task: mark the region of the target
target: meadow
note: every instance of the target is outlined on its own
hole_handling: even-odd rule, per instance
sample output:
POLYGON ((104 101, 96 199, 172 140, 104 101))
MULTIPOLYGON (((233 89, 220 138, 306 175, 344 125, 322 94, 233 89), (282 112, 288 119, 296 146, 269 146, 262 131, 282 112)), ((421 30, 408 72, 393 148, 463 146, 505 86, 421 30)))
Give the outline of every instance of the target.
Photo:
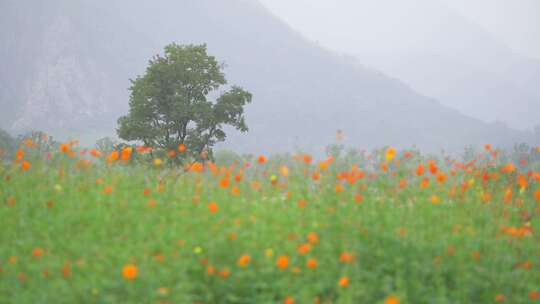
MULTIPOLYGON (((0 164, 0 303, 367 303, 540 303, 540 170, 538 163, 540 148, 533 149, 524 159, 510 159, 488 144, 465 162, 446 155, 425 155, 415 150, 399 150, 389 147, 371 152, 346 153, 338 151, 320 159, 304 154, 242 157, 228 162, 191 162, 185 165, 171 165, 166 155, 157 156, 145 147, 128 147, 110 152, 78 148, 77 142, 65 143, 45 152, 33 140, 25 140, 12 159, 0 164)), ((180 146, 178 151, 169 151, 169 156, 185 152, 180 146)))

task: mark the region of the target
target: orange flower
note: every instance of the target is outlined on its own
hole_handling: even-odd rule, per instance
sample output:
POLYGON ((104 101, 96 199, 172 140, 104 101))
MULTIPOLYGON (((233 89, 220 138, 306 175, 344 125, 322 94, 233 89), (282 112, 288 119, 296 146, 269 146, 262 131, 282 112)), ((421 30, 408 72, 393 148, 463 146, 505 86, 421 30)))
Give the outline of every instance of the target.
POLYGON ((137 146, 136 149, 137 152, 142 154, 151 152, 153 149, 151 147, 141 146, 137 146))
POLYGON ((22 171, 26 171, 31 168, 31 164, 30 162, 25 160, 25 161, 22 162, 20 167, 22 171))
POLYGON ((294 298, 293 298, 290 296, 289 296, 285 298, 284 303, 285 304, 295 304, 294 298))
POLYGON ((180 153, 184 153, 186 151, 186 147, 185 144, 179 144, 178 149, 178 150, 180 153))
POLYGON ((13 196, 9 196, 6 201, 7 206, 10 207, 11 207, 15 206, 16 202, 16 198, 13 196))
POLYGON ((535 290, 529 292, 529 297, 531 300, 535 300, 539 298, 540 296, 540 292, 539 292, 535 290))
POLYGON ((276 262, 276 266, 281 269, 286 269, 289 265, 289 257, 285 255, 280 255, 282 256, 279 256, 276 262))
POLYGON ((340 256, 340 261, 344 263, 349 263, 353 261, 354 259, 354 254, 349 252, 342 252, 340 256))
POLYGON ((220 180, 220 187, 223 188, 228 188, 230 184, 230 181, 228 177, 225 177, 220 180))
POLYGON ((505 300, 505 296, 502 294, 497 294, 495 297, 495 301, 498 302, 503 302, 505 300))
POLYGON ((103 191, 105 194, 109 194, 113 192, 113 187, 111 186, 105 186, 103 191))
POLYGON ((191 171, 198 172, 200 173, 201 172, 204 170, 204 167, 202 163, 196 162, 192 164, 190 168, 191 171))
POLYGON ((317 233, 315 232, 312 232, 308 233, 307 237, 308 241, 312 244, 317 244, 319 241, 319 237, 317 233))
POLYGON ((43 253, 43 249, 38 247, 36 248, 34 248, 32 252, 32 255, 35 257, 40 257, 43 253))
POLYGON ((70 145, 65 143, 63 144, 61 144, 59 148, 60 152, 64 153, 68 153, 70 150, 70 145))
POLYGON ((218 206, 216 202, 213 201, 209 203, 207 207, 210 212, 212 213, 216 213, 218 210, 218 206))
POLYGON ((419 176, 423 175, 425 171, 425 167, 421 164, 416 168, 416 175, 419 176))
POLYGON ((492 195, 490 192, 486 192, 481 195, 481 201, 485 203, 491 201, 493 196, 492 195))
POLYGON ((241 255, 237 262, 238 266, 243 267, 245 267, 250 263, 251 259, 250 255, 244 254, 242 255, 241 255))
POLYGON ((174 158, 176 155, 176 151, 172 150, 170 150, 169 152, 168 150, 167 156, 170 158, 174 158))
POLYGON ((304 255, 308 253, 311 249, 311 245, 309 243, 305 243, 298 246, 297 250, 300 255, 304 255))
POLYGON ((126 147, 122 149, 121 158, 121 160, 125 162, 126 161, 130 160, 132 153, 132 148, 130 147, 126 147))
POLYGON ((129 265, 125 265, 122 270, 122 276, 127 280, 133 280, 137 277, 138 273, 138 269, 135 265, 131 264, 127 264, 129 265))
POLYGON ((429 186, 430 182, 430 181, 429 177, 424 177, 420 183, 420 187, 423 189, 427 188, 429 186))
POLYGON ((344 190, 344 186, 341 184, 336 184, 335 187, 335 192, 338 193, 343 192, 344 190))
POLYGON ((391 295, 389 296, 385 299, 384 304, 399 304, 400 302, 399 298, 395 297, 397 296, 391 295))
POLYGON ((347 276, 343 276, 339 279, 338 284, 341 287, 347 287, 350 283, 349 278, 347 276))
POLYGON ((29 148, 33 148, 35 145, 32 139, 30 138, 26 138, 28 139, 24 139, 23 143, 25 146, 29 148))
POLYGON ((519 266, 524 269, 526 270, 530 270, 532 266, 532 265, 531 261, 527 260, 527 261, 522 262, 519 266))
POLYGON ((492 148, 491 144, 485 144, 484 146, 485 150, 490 151, 492 148))
POLYGON ((540 188, 538 188, 534 194, 535 201, 536 200, 540 202, 540 188))
POLYGON ((119 156, 119 155, 118 151, 114 150, 116 151, 112 151, 110 155, 107 157, 107 161, 110 163, 115 161, 118 160, 119 156))
POLYGON ((508 163, 508 164, 504 166, 501 170, 501 172, 506 174, 515 172, 516 168, 514 164, 512 163, 508 163))
POLYGON ((438 170, 438 168, 435 161, 434 160, 430 160, 428 163, 429 169, 432 175, 437 174, 438 170))
POLYGON ((312 157, 310 155, 306 154, 303 157, 303 159, 304 163, 309 164, 311 164, 312 160, 312 157))
POLYGON ((522 189, 526 189, 528 185, 528 181, 526 176, 520 174, 518 177, 518 184, 521 190, 522 189))
POLYGON ((439 204, 440 202, 440 198, 436 195, 432 195, 431 198, 431 202, 434 204, 439 204))
POLYGON ((261 164, 262 164, 266 162, 266 157, 264 155, 260 155, 257 160, 258 163, 261 164))
POLYGON ((93 150, 90 150, 90 155, 91 155, 98 158, 102 156, 102 153, 99 151, 95 149, 91 149, 93 150))
POLYGON ((240 182, 242 180, 243 172, 240 171, 237 175, 235 175, 234 179, 236 182, 240 182))
POLYGON ((22 160, 24 156, 24 151, 22 149, 18 149, 16 152, 16 158, 17 162, 22 160))
POLYGON ((306 265, 308 268, 313 269, 317 267, 317 260, 313 258, 311 258, 307 260, 306 265))
POLYGON ((441 183, 443 183, 447 180, 447 176, 444 172, 440 172, 437 176, 437 180, 441 183))
POLYGON ((315 170, 312 174, 312 178, 315 182, 316 181, 320 179, 320 173, 316 171, 315 170))
POLYGON ((299 199, 297 202, 297 206, 301 208, 305 207, 307 204, 306 200, 302 199, 299 199))
POLYGON ((223 270, 218 273, 219 276, 223 278, 228 278, 230 276, 231 272, 228 268, 224 268, 223 270))
POLYGON ((152 208, 156 206, 157 205, 157 201, 153 199, 149 199, 151 200, 148 200, 147 205, 150 208, 152 208))

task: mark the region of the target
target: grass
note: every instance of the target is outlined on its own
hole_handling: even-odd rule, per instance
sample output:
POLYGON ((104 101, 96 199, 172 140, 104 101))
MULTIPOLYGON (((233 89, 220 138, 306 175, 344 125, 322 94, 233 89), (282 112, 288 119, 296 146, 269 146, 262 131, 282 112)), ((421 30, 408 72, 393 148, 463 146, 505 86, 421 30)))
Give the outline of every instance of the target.
POLYGON ((13 164, 0 165, 0 303, 388 303, 537 303, 540 289, 540 241, 537 232, 540 227, 537 176, 504 169, 496 159, 481 159, 474 165, 463 165, 447 160, 436 161, 437 174, 429 173, 427 159, 420 155, 399 153, 385 161, 385 152, 370 158, 343 159, 338 157, 320 162, 310 162, 309 158, 277 158, 261 163, 252 158, 250 165, 234 164, 221 168, 208 166, 201 172, 140 161, 106 163, 104 159, 54 153, 49 160, 38 157, 29 158, 29 147, 13 164), (416 174, 418 164, 426 165, 426 171, 421 177, 416 174), (32 167, 21 169, 22 159, 28 159, 32 167), (137 274, 122 273, 129 264, 137 274), (520 175, 526 176, 527 186, 519 183, 520 175), (427 177, 429 185, 420 185, 427 177), (492 177, 486 181, 485 173, 492 177))

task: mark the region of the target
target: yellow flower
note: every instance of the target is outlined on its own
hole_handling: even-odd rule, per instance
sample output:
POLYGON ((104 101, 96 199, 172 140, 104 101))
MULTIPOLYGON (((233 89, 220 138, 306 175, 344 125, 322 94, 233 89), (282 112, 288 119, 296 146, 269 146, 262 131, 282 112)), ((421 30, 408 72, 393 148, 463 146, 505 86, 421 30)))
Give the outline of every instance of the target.
POLYGON ((157 166, 161 166, 162 164, 162 160, 160 158, 156 158, 155 160, 154 158, 154 165, 157 166))
POLYGON ((389 161, 393 160, 396 154, 396 150, 392 147, 388 147, 390 148, 387 148, 386 153, 386 160, 389 161))
POLYGON ((285 166, 284 165, 280 167, 280 172, 282 176, 287 177, 289 176, 289 169, 285 166))

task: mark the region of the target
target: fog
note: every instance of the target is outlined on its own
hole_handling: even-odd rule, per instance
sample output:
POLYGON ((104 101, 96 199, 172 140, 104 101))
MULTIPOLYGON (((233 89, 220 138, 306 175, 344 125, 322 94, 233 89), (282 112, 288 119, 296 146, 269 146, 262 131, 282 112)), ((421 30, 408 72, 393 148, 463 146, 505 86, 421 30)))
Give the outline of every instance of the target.
POLYGON ((462 150, 465 145, 491 144, 512 147, 514 143, 538 141, 540 128, 535 132, 534 127, 540 124, 540 59, 538 55, 538 1, 476 1, 473 6, 464 1, 409 0, 405 1, 376 0, 157 0, 153 2, 121 0, 55 0, 47 2, 35 0, 1 0, 0 8, 0 127, 15 136, 36 129, 65 138, 86 139, 90 144, 100 137, 116 135, 117 120, 128 111, 130 80, 145 72, 149 60, 171 42, 182 44, 207 44, 209 53, 225 66, 225 75, 230 85, 238 85, 253 94, 253 101, 246 108, 247 133, 229 132, 225 142, 226 148, 246 152, 322 151, 333 140, 338 129, 345 134, 345 144, 359 148, 388 146, 462 150))
POLYGON ((485 121, 500 121, 520 129, 530 129, 540 122, 540 86, 536 85, 540 79, 540 2, 533 0, 508 1, 500 0, 480 0, 476 1, 456 0, 410 0, 406 1, 382 0, 260 0, 276 15, 283 19, 294 29, 320 45, 335 51, 355 56, 360 64, 371 66, 403 81, 421 93, 439 100, 444 104, 485 121))
MULTIPOLYGON (((399 26, 403 18, 407 16, 418 20, 418 24, 431 22, 432 26, 437 26, 436 16, 437 12, 428 9, 439 9, 437 4, 429 6, 414 0, 401 1, 337 0, 333 1, 325 0, 259 0, 275 14, 311 39, 319 41, 326 46, 346 52, 357 45, 351 44, 350 37, 354 36, 361 41, 373 42, 378 46, 389 48, 411 47, 407 43, 411 41, 410 32, 406 33, 399 26), (382 30, 355 26, 361 24, 365 25, 374 24, 381 25, 382 19, 387 24, 383 34, 389 34, 388 29, 392 30, 391 37, 394 42, 378 39, 382 30), (341 31, 328 30, 341 27, 341 31), (416 6, 416 10, 404 10, 416 6)), ((540 2, 535 0, 519 0, 515 1, 497 0, 440 0, 440 4, 444 5, 458 14, 486 30, 495 38, 515 51, 529 57, 540 59, 540 2)), ((426 30, 419 27, 418 32, 426 30)))

